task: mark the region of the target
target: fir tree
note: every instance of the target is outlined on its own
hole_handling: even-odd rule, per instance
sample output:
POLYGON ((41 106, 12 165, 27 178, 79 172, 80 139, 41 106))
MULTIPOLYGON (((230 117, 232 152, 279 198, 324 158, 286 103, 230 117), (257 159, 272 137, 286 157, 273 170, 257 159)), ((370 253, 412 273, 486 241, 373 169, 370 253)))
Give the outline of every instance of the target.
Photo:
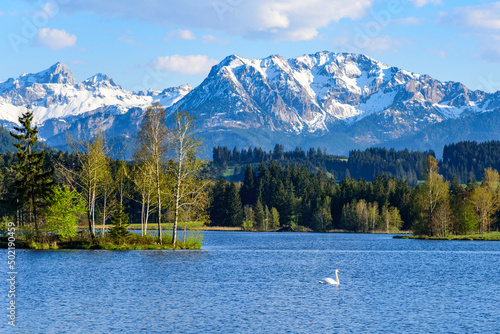
POLYGON ((116 240, 119 242, 128 238, 131 234, 128 228, 129 224, 128 223, 129 219, 128 214, 124 212, 124 207, 119 204, 117 212, 113 215, 111 224, 114 226, 110 229, 109 233, 112 239, 116 240))
POLYGON ((265 229, 264 225, 265 213, 260 198, 258 198, 256 203, 253 207, 254 215, 254 220, 256 225, 255 227, 259 230, 263 230, 265 229))
POLYGON ((242 186, 240 190, 240 195, 241 201, 243 206, 248 205, 253 205, 257 202, 258 185, 255 179, 255 175, 254 171, 250 165, 247 165, 245 170, 244 181, 242 186))
POLYGON ((212 193, 212 202, 209 209, 210 218, 212 226, 241 226, 242 218, 242 206, 238 190, 234 183, 230 183, 220 178, 214 185, 212 193))
POLYGON ((34 148, 38 138, 38 132, 37 125, 32 129, 33 113, 28 105, 26 113, 19 117, 19 121, 22 127, 14 127, 17 133, 9 133, 19 142, 12 144, 18 149, 17 153, 18 163, 13 167, 17 174, 14 184, 16 191, 16 198, 18 205, 22 207, 26 205, 29 211, 30 222, 33 221, 38 235, 39 233, 38 216, 40 209, 46 205, 45 199, 51 195, 54 182, 52 176, 54 172, 54 168, 44 168, 45 151, 39 152, 34 148))
POLYGON ((237 189, 235 184, 231 183, 228 188, 227 196, 228 202, 227 210, 229 219, 232 226, 241 226, 242 220, 242 207, 238 189, 237 189))

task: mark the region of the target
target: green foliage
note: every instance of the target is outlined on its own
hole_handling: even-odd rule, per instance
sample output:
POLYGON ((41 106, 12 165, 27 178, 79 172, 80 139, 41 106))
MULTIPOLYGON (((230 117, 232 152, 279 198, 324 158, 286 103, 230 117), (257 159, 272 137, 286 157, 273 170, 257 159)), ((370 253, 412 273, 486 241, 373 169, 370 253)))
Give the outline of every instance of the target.
POLYGON ((53 195, 47 198, 47 206, 45 210, 45 216, 47 223, 45 226, 47 230, 56 233, 63 238, 70 238, 76 236, 77 232, 77 224, 86 210, 84 202, 76 190, 70 190, 68 186, 64 185, 65 186, 57 186, 53 188, 53 195))
POLYGON ((0 219, 0 237, 6 237, 8 236, 9 226, 9 222, 13 222, 14 221, 12 218, 12 217, 5 216, 0 219))
POLYGON ((264 220, 265 218, 264 213, 265 215, 264 209, 260 200, 260 198, 258 198, 256 203, 253 207, 253 213, 254 217, 255 225, 254 227, 258 230, 263 230, 265 229, 264 220))
POLYGON ((249 231, 253 230, 254 228, 255 223, 254 218, 254 213, 253 209, 250 205, 246 205, 244 208, 244 218, 242 224, 243 229, 249 231))
MULTIPOLYGON (((0 152, 3 153, 14 152, 17 150, 16 149, 12 147, 15 142, 16 144, 16 139, 11 136, 9 131, 7 130, 2 126, 0 126, 0 152)), ((42 151, 48 151, 52 150, 52 148, 48 146, 43 142, 37 141, 34 146, 37 150, 42 151)))
POLYGON ((123 242, 128 239, 131 235, 130 231, 128 230, 129 222, 128 214, 124 212, 124 207, 120 204, 117 209, 117 212, 113 215, 111 223, 113 226, 109 231, 109 235, 111 238, 119 243, 123 242))
MULTIPOLYGON (((217 168, 219 176, 223 176, 226 168, 230 167, 235 170, 242 170, 241 165, 248 165, 262 162, 278 161, 284 165, 296 165, 300 167, 305 167, 311 172, 319 170, 332 176, 338 180, 345 178, 347 169, 351 178, 363 178, 370 181, 374 180, 375 176, 383 172, 398 179, 407 180, 411 185, 416 185, 423 164, 428 155, 435 152, 411 152, 406 149, 401 151, 389 150, 382 148, 369 148, 363 151, 355 150, 349 152, 349 158, 327 154, 320 149, 310 148, 307 152, 298 147, 292 151, 284 151, 283 145, 276 144, 273 152, 266 152, 259 148, 251 148, 238 151, 236 147, 232 151, 225 147, 216 146, 213 150, 213 164, 217 168)), ((244 175, 234 175, 241 178, 248 187, 242 187, 241 194, 243 205, 253 205, 256 201, 258 193, 251 192, 252 186, 251 176, 247 167, 244 171, 244 175)))
POLYGON ((432 235, 443 236, 449 232, 450 224, 449 189, 449 185, 438 172, 438 167, 437 160, 430 155, 426 162, 425 180, 423 184, 416 189, 414 200, 414 206, 419 218, 414 225, 413 230, 416 234, 434 236, 432 235))
POLYGON ((316 207, 313 214, 311 227, 317 231, 325 231, 331 228, 332 221, 332 217, 330 209, 331 207, 331 199, 329 196, 325 196, 325 198, 316 200, 316 207))
POLYGON ((54 170, 51 168, 45 170, 44 165, 45 151, 38 152, 35 147, 38 137, 37 125, 32 129, 33 113, 28 106, 27 111, 18 119, 22 126, 14 128, 17 133, 11 133, 11 136, 15 138, 18 142, 13 144, 17 149, 17 164, 12 167, 17 173, 16 179, 14 185, 16 199, 20 207, 26 206, 30 213, 29 217, 33 219, 37 233, 39 233, 38 217, 39 209, 45 206, 45 199, 51 195, 54 182, 52 178, 54 170))
POLYGON ((241 226, 242 220, 242 206, 239 193, 234 183, 230 183, 220 178, 214 185, 212 189, 211 202, 209 209, 209 214, 211 225, 218 226, 241 226))
POLYGON ((255 179, 255 172, 251 166, 247 165, 245 171, 244 181, 242 186, 240 189, 240 195, 241 201, 243 206, 248 205, 254 205, 256 202, 259 194, 258 191, 258 185, 255 179))
POLYGON ((481 143, 474 141, 466 141, 449 144, 444 146, 443 153, 443 157, 440 166, 441 171, 446 180, 450 180, 455 176, 459 184, 464 184, 471 180, 480 180, 485 169, 489 167, 500 171, 500 141, 495 140, 481 143))
POLYGON ((182 239, 178 241, 177 246, 178 248, 183 249, 201 249, 204 238, 204 235, 198 231, 187 231, 182 239))
POLYGON ((37 236, 37 232, 34 228, 29 225, 26 225, 15 232, 22 238, 22 239, 29 243, 32 242, 34 242, 37 236))
POLYGON ((271 225, 270 225, 272 229, 275 229, 279 227, 280 225, 280 218, 279 213, 276 208, 272 207, 270 212, 271 214, 271 225))

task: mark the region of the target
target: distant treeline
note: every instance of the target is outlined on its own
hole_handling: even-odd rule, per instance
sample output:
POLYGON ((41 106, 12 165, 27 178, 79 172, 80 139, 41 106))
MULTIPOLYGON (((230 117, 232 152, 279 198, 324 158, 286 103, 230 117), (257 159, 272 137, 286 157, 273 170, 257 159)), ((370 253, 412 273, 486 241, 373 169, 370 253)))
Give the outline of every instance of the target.
POLYGON ((297 148, 293 151, 285 151, 283 144, 276 144, 273 151, 266 152, 261 148, 251 148, 238 150, 236 146, 232 151, 226 146, 218 146, 213 148, 213 164, 219 171, 224 170, 229 166, 235 166, 235 172, 232 181, 242 181, 246 164, 257 164, 263 161, 268 163, 272 160, 278 161, 283 165, 295 165, 308 168, 310 170, 319 170, 330 173, 337 181, 345 177, 347 157, 334 155, 330 155, 320 148, 310 148, 307 152, 300 148, 297 148))
MULTIPOLYGON (((305 167, 311 171, 321 171, 334 177, 337 182, 343 180, 346 176, 356 179, 362 178, 366 181, 374 181, 377 175, 385 173, 389 176, 408 181, 410 185, 415 186, 422 177, 424 163, 428 156, 436 156, 435 152, 431 150, 425 152, 379 148, 368 148, 363 151, 359 150, 350 151, 348 157, 327 154, 322 148, 310 148, 307 152, 300 148, 290 151, 284 151, 283 145, 277 144, 273 151, 266 152, 259 148, 252 148, 239 150, 235 147, 232 151, 226 147, 213 147, 213 163, 220 177, 229 166, 234 168, 234 175, 225 178, 231 181, 243 181, 245 166, 249 164, 257 164, 263 161, 268 164, 272 160, 278 161, 283 165, 305 167)), ((438 161, 441 175, 450 182, 455 175, 457 183, 465 184, 470 180, 481 180, 485 168, 489 167, 500 170, 500 141, 492 141, 481 143, 466 141, 448 145, 444 147, 442 160, 438 161)))
POLYGON ((484 169, 489 167, 500 171, 500 141, 491 141, 480 143, 472 140, 445 145, 443 151, 443 157, 439 164, 440 172, 446 180, 452 180, 454 175, 457 179, 458 183, 465 184, 469 180, 480 180, 484 173, 484 169))
POLYGON ((425 160, 430 155, 435 156, 434 151, 416 152, 407 150, 399 151, 392 149, 388 150, 384 148, 370 148, 363 151, 357 150, 351 151, 348 157, 327 154, 322 148, 310 148, 307 152, 300 148, 290 151, 284 151, 283 145, 277 144, 273 151, 266 152, 259 148, 238 150, 236 147, 232 150, 226 147, 213 147, 213 164, 219 172, 219 176, 223 174, 227 167, 234 167, 234 176, 227 178, 232 181, 242 181, 245 165, 263 162, 268 163, 272 160, 277 161, 284 165, 296 165, 300 167, 305 167, 311 171, 320 171, 333 177, 337 182, 347 177, 358 179, 362 178, 367 181, 373 181, 378 174, 384 173, 402 180, 407 180, 410 185, 416 185, 425 160))

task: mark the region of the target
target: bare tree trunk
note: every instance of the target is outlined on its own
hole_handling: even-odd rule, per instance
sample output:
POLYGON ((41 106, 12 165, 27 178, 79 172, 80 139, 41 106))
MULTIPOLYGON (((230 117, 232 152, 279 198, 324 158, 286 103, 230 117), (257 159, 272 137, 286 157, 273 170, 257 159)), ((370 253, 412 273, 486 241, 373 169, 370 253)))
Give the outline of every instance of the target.
POLYGON ((95 236, 92 227, 92 193, 90 187, 87 196, 88 196, 87 213, 87 217, 88 219, 89 231, 93 242, 95 240, 95 236))
POLYGON ((96 197, 96 193, 95 184, 92 191, 92 233, 95 234, 95 207, 96 197))
POLYGON ((179 213, 179 201, 181 182, 181 176, 180 178, 182 164, 179 161, 179 169, 178 173, 176 190, 175 209, 175 217, 173 229, 173 246, 175 249, 177 234, 177 229, 179 213))
POLYGON ((107 189, 104 189, 104 198, 103 215, 102 233, 102 238, 105 234, 105 230, 106 212, 107 194, 107 189))
POLYGON ((145 197, 143 193, 142 197, 141 212, 141 235, 144 236, 145 234, 144 226, 145 216, 144 218, 145 210, 145 197))
POLYGON ((147 232, 148 223, 150 212, 149 214, 150 204, 150 194, 148 194, 148 200, 146 206, 145 225, 144 223, 145 227, 144 229, 145 231, 145 235, 147 232))
POLYGON ((161 197, 160 180, 159 176, 160 174, 158 162, 156 166, 157 186, 158 206, 158 232, 159 244, 162 244, 162 239, 161 220, 161 197))

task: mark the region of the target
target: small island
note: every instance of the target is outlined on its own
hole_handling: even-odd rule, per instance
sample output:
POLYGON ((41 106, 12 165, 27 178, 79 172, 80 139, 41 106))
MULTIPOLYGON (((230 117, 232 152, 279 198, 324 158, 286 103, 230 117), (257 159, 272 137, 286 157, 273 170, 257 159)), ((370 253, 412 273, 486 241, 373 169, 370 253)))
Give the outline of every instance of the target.
POLYGON ((452 240, 475 241, 500 241, 500 232, 491 232, 489 233, 476 234, 460 235, 438 236, 431 236, 397 235, 392 238, 399 239, 408 239, 431 240, 452 240))
POLYGON ((10 169, 2 170, 3 189, 9 190, 2 198, 6 210, 15 214, 11 216, 4 215, 0 223, 0 246, 10 250, 17 248, 44 249, 107 249, 114 250, 137 249, 201 249, 203 236, 196 232, 185 232, 179 238, 178 227, 180 221, 201 215, 206 205, 208 181, 200 177, 204 164, 197 156, 201 143, 191 134, 194 127, 194 119, 189 113, 179 111, 173 117, 168 128, 165 109, 157 103, 147 109, 138 135, 132 167, 122 159, 111 160, 113 146, 100 131, 91 138, 83 131, 76 140, 67 135, 67 145, 72 151, 71 155, 60 152, 52 155, 52 161, 45 161, 46 154, 51 151, 39 144, 37 126, 32 126, 34 116, 30 106, 19 119, 20 126, 9 134, 18 141, 12 144, 18 149, 10 169), (141 234, 129 232, 130 216, 138 213, 135 209, 125 207, 125 202, 140 203, 141 234), (167 233, 162 230, 162 221, 165 217, 172 222, 171 232, 167 233), (157 230, 153 233, 148 231, 148 220, 155 215, 157 230), (85 229, 77 226, 83 222, 87 223, 85 229))

